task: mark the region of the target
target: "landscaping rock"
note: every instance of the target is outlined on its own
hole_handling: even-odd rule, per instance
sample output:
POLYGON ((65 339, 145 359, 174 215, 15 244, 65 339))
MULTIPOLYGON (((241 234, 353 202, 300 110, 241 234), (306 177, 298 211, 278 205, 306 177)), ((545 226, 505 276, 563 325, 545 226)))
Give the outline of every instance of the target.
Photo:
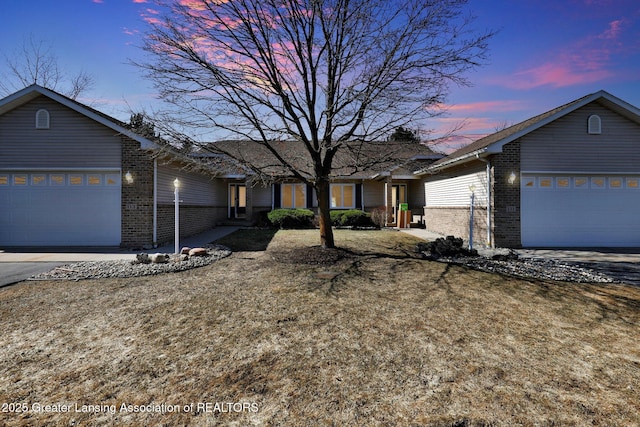
POLYGON ((188 253, 189 257, 200 256, 207 256, 208 254, 207 250, 204 248, 192 248, 194 249, 190 249, 188 253))
POLYGON ((467 257, 479 256, 477 250, 473 249, 470 250, 463 247, 463 241, 461 238, 457 238, 453 236, 448 236, 445 238, 439 238, 431 242, 418 244, 418 252, 422 252, 427 258, 436 259, 443 257, 458 257, 462 256, 467 257))
POLYGON ((190 247, 183 247, 180 252, 180 254, 183 254, 188 255, 191 249, 190 247))
POLYGON ((156 253, 154 254, 150 254, 149 257, 150 262, 155 264, 168 263, 171 257, 167 254, 161 253, 156 253))
MULTIPOLYGON (((59 266, 47 272, 32 276, 29 280, 76 280, 110 278, 123 278, 136 277, 182 271, 205 266, 230 255, 232 250, 222 245, 207 245, 208 256, 189 257, 185 255, 174 258, 175 262, 151 263, 149 254, 138 254, 135 260, 99 261, 81 262, 59 266), (186 260, 181 261, 185 256, 186 260)), ((170 255, 162 254, 170 258, 170 255)))

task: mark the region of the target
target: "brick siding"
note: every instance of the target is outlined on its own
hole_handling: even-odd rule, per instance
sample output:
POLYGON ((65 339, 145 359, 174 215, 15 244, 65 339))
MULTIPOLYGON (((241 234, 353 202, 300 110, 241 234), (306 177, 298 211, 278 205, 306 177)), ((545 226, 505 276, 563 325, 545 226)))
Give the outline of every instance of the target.
MULTIPOLYGON (((462 238, 468 242, 469 238, 469 231, 470 207, 425 207, 424 212, 425 223, 426 229, 446 236, 451 235, 462 238)), ((475 206, 474 211, 474 225, 473 229, 474 237, 474 245, 487 245, 487 216, 485 207, 475 206)))
MULTIPOLYGON (((226 207, 192 206, 185 206, 181 205, 179 214, 180 216, 180 237, 188 237, 210 229, 215 227, 217 221, 222 218, 226 218, 226 207)), ((158 224, 157 235, 158 243, 163 244, 174 241, 175 235, 175 205, 159 205, 157 208, 157 218, 158 224)))
POLYGON ((502 153, 493 156, 491 160, 494 170, 494 184, 493 188, 494 208, 495 245, 499 247, 511 247, 516 248, 521 247, 520 194, 520 141, 516 140, 503 146, 502 153), (512 172, 516 174, 517 180, 512 184, 508 183, 509 177, 512 172))
POLYGON ((121 204, 122 210, 122 231, 121 246, 131 248, 151 244, 153 239, 153 160, 147 152, 141 149, 139 143, 125 136, 121 136, 121 143, 122 175, 123 176, 121 204), (133 181, 130 185, 123 177, 128 172, 132 173, 133 181))

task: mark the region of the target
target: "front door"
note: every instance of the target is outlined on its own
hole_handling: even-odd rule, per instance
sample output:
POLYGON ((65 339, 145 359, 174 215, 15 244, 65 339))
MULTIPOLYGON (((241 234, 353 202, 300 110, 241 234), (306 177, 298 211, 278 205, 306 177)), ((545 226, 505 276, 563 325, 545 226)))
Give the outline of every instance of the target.
POLYGON ((229 218, 246 218, 246 184, 229 184, 229 218))
POLYGON ((391 194, 393 210, 393 222, 397 222, 398 217, 397 213, 399 210, 401 203, 407 203, 407 188, 406 184, 396 184, 392 186, 392 194, 391 194))

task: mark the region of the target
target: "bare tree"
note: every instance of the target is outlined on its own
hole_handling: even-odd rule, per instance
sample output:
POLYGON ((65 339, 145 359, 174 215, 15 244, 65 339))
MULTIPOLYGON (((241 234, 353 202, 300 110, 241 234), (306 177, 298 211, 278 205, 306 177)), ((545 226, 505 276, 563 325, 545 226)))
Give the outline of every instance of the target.
POLYGON ((41 40, 36 41, 31 35, 28 40, 24 41, 21 47, 10 56, 4 56, 10 75, 0 80, 0 89, 7 94, 32 84, 36 84, 54 90, 59 90, 74 100, 82 93, 90 89, 94 83, 93 77, 83 71, 70 77, 60 69, 57 58, 53 52, 52 46, 41 40), (61 90, 59 86, 66 86, 61 90))
MULTIPOLYGON (((465 0, 195 0, 188 2, 166 2, 162 4, 161 22, 153 25, 145 40, 144 48, 151 56, 147 63, 137 63, 156 84, 162 98, 175 105, 170 117, 182 128, 200 129, 204 138, 209 130, 226 131, 233 137, 258 144, 292 176, 315 187, 318 202, 321 243, 323 247, 335 247, 330 218, 330 178, 337 152, 348 149, 358 160, 359 145, 387 139, 394 129, 438 113, 434 107, 444 99, 450 84, 468 84, 463 73, 481 64, 491 32, 479 33, 469 29, 473 20, 464 14, 465 0), (303 148, 304 159, 292 159, 290 145, 281 141, 290 141, 303 148), (308 164, 310 173, 301 170, 300 164, 308 164)), ((207 147, 231 156, 259 175, 262 168, 237 151, 212 144, 207 147)))

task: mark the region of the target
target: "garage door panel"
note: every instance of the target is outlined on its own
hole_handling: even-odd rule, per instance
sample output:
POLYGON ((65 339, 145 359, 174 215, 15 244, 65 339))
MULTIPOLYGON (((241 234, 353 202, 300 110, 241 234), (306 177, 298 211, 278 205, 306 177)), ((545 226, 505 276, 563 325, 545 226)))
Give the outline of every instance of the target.
POLYGON ((113 176, 114 172, 102 173, 78 171, 74 172, 43 174, 25 174, 29 177, 27 185, 0 185, 0 199, 4 207, 0 221, 0 246, 88 246, 119 245, 121 238, 120 196, 121 190, 119 181, 112 181, 109 186, 103 176, 113 176), (47 178, 44 182, 31 179, 36 176, 63 178, 62 183, 47 178), (70 185, 72 177, 83 176, 82 185, 70 185), (101 178, 92 182, 101 184, 89 185, 89 177, 97 175, 101 178))
MULTIPOLYGON (((547 176, 534 177, 537 184, 529 187, 523 185, 521 196, 521 229, 523 246, 550 246, 619 247, 640 246, 640 224, 636 213, 640 208, 640 192, 635 186, 627 187, 623 178, 599 176, 594 179, 594 184, 576 188, 575 182, 583 183, 593 177, 547 176), (559 181, 564 186, 558 186, 559 181)), ((531 177, 523 177, 522 183, 531 183, 531 177)), ((634 182, 635 178, 630 178, 629 182, 634 182)))

